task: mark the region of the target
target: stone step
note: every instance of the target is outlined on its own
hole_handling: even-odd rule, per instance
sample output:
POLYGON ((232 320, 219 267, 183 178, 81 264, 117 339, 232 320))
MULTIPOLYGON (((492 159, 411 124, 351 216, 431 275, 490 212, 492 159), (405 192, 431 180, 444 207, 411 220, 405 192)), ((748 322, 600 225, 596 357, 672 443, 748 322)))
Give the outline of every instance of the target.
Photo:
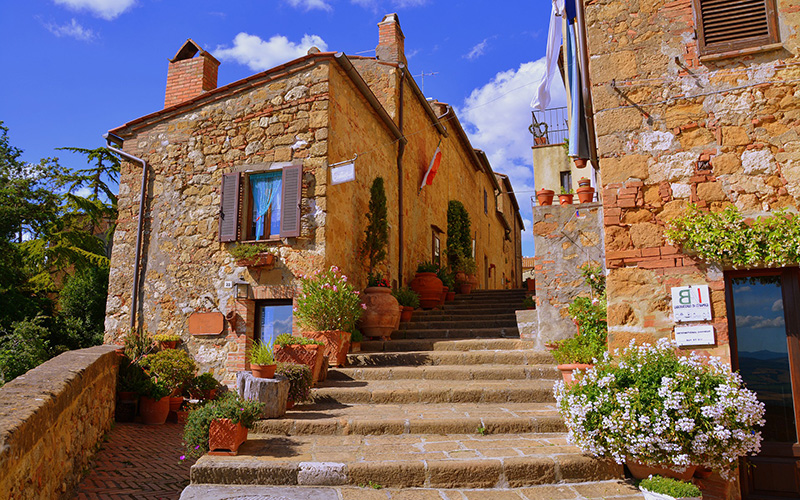
POLYGON ((446 328, 447 323, 443 323, 442 327, 434 329, 435 328, 420 329, 416 328, 417 324, 413 323, 409 323, 407 329, 394 330, 391 334, 391 339, 412 339, 435 338, 519 338, 519 331, 516 325, 501 327, 494 327, 484 328, 480 327, 468 328, 461 328, 457 327, 451 328, 446 328))
POLYGON ((494 365, 407 366, 381 367, 331 368, 328 373, 328 380, 335 381, 368 380, 408 380, 412 379, 465 381, 470 380, 524 380, 541 379, 554 380, 562 378, 559 371, 554 365, 494 365))
MULTIPOLYGON (((397 352, 420 351, 459 351, 482 350, 529 350, 532 342, 515 338, 446 339, 438 338, 425 338, 423 339, 395 339, 388 341, 373 340, 361 342, 362 352, 397 352)), ((552 363, 552 358, 548 359, 547 363, 552 363)))
POLYGON ((463 313, 455 313, 443 310, 425 310, 415 311, 412 317, 412 323, 418 321, 424 322, 429 321, 458 321, 481 320, 489 319, 498 320, 507 320, 516 321, 516 316, 515 312, 507 312, 499 313, 495 311, 487 312, 483 314, 463 313))
POLYGON ((294 486, 214 485, 202 484, 191 484, 184 490, 179 500, 228 500, 237 498, 262 499, 323 500, 510 500, 640 500, 645 498, 632 483, 620 480, 577 482, 562 482, 552 485, 538 485, 518 488, 468 489, 436 488, 388 488, 376 483, 365 483, 360 486, 338 486, 334 487, 294 486))
POLYGON ((512 328, 516 329, 517 325, 516 318, 498 319, 494 317, 488 317, 483 319, 455 320, 431 320, 421 321, 415 320, 408 323, 401 323, 400 330, 461 330, 499 328, 512 328))
POLYGON ((425 487, 432 488, 513 488, 565 482, 581 482, 623 478, 622 466, 582 455, 575 447, 567 444, 565 435, 525 433, 513 435, 454 434, 448 435, 377 435, 279 436, 251 433, 239 450, 239 456, 202 456, 191 469, 191 483, 196 484, 242 484, 332 486, 369 484, 397 488, 425 487))
POLYGON ((516 303, 493 306, 487 306, 464 304, 457 304, 453 303, 447 304, 442 308, 426 310, 415 310, 412 319, 419 315, 443 313, 449 314, 462 315, 469 314, 483 316, 492 316, 498 314, 513 314, 515 311, 524 309, 521 302, 518 304, 516 303))
MULTIPOLYGON (((466 344, 439 341, 434 344, 434 351, 386 352, 366 352, 349 354, 347 358, 349 367, 378 366, 395 366, 464 365, 487 364, 522 364, 533 365, 554 363, 551 352, 528 349, 509 350, 505 349, 467 350, 460 349, 466 344)), ((389 344, 399 344, 403 341, 390 341, 389 344)), ((460 342, 474 342, 474 340, 460 342)))
POLYGON ((506 403, 489 405, 478 403, 382 405, 359 404, 351 405, 300 404, 288 411, 284 419, 268 419, 257 421, 251 431, 262 434, 294 435, 401 434, 472 434, 482 432, 490 434, 543 433, 561 433, 567 430, 553 403, 527 403, 506 403))
POLYGON ((317 403, 362 404, 456 403, 554 402, 553 390, 554 380, 508 380, 499 381, 493 380, 467 381, 391 380, 343 381, 327 380, 312 390, 313 401, 317 403))

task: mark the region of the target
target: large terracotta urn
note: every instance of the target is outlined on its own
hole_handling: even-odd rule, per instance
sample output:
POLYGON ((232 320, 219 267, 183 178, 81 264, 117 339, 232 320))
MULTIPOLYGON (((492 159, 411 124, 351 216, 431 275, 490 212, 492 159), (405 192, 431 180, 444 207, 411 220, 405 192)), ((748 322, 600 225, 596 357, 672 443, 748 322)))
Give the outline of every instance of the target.
POLYGON ((366 308, 360 320, 360 324, 359 328, 364 336, 374 338, 381 338, 388 341, 392 332, 396 329, 399 322, 400 313, 399 304, 395 298, 391 293, 391 289, 384 287, 367 287, 361 295, 362 301, 366 308))
MULTIPOLYGON (((302 333, 303 336, 324 342, 325 346, 324 354, 328 357, 328 362, 330 366, 345 366, 350 346, 351 333, 337 330, 327 330, 323 331, 306 331, 302 333)), ((324 363, 319 381, 324 381, 325 377, 324 363)))
POLYGON ((161 425, 166 422, 170 409, 170 398, 166 396, 158 400, 155 400, 149 397, 143 396, 140 402, 140 414, 142 418, 142 423, 148 425, 161 425))
POLYGON ((432 309, 439 305, 442 294, 443 285, 440 279, 432 272, 422 272, 417 274, 410 284, 410 288, 419 294, 420 304, 421 309, 432 309))

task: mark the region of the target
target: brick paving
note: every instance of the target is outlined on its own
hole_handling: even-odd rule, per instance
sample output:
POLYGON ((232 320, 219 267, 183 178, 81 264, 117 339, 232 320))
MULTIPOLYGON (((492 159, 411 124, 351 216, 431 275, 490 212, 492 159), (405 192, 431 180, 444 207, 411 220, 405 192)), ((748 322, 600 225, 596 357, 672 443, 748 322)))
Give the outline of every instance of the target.
POLYGON ((181 461, 179 457, 183 454, 182 436, 183 432, 183 425, 168 423, 164 425, 151 426, 134 423, 116 423, 106 442, 102 443, 88 474, 81 482, 74 498, 80 500, 132 499, 161 500, 174 500, 179 498, 182 490, 189 484, 189 470, 194 460, 181 461))

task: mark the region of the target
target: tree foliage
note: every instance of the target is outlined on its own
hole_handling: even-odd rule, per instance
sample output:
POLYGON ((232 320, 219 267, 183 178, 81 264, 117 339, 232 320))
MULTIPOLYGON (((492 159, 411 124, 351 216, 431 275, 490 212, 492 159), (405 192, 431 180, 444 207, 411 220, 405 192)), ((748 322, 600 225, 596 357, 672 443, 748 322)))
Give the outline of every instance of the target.
POLYGON ((447 248, 448 260, 452 266, 457 265, 459 261, 464 258, 471 257, 472 251, 471 220, 468 213, 462 202, 455 200, 451 200, 448 205, 447 218, 447 248))
POLYGON ((384 186, 384 181, 382 177, 378 177, 373 180, 370 192, 369 211, 366 215, 368 223, 365 233, 365 239, 361 246, 361 252, 362 256, 367 262, 368 273, 371 274, 375 271, 376 266, 385 260, 387 255, 386 249, 388 238, 387 201, 384 186))

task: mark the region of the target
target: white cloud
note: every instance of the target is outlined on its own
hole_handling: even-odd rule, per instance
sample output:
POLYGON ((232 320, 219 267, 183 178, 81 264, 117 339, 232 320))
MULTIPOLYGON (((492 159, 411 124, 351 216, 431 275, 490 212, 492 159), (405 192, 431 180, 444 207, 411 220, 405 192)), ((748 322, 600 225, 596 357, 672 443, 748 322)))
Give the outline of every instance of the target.
POLYGON ((320 37, 316 35, 304 35, 300 42, 296 43, 290 41, 284 36, 276 35, 265 41, 257 36, 242 32, 237 35, 233 42, 233 47, 227 48, 218 46, 213 55, 223 61, 232 61, 246 65, 251 69, 257 71, 265 70, 305 55, 310 47, 315 46, 322 51, 327 50, 327 43, 320 37))
POLYGON ((96 16, 108 20, 112 20, 131 8, 136 2, 136 0, 53 0, 56 4, 66 6, 71 9, 80 11, 84 10, 88 10, 96 16))
POLYGON ((778 299, 772 304, 771 309, 773 312, 782 311, 783 309, 783 299, 778 299))
POLYGON ((45 28, 57 37, 70 37, 82 41, 90 41, 96 37, 96 33, 92 29, 85 28, 81 25, 73 18, 70 23, 63 25, 59 25, 52 23, 44 24, 45 28))
MULTIPOLYGON (((473 146, 485 151, 494 170, 508 175, 521 209, 521 215, 527 220, 523 241, 531 241, 531 224, 532 216, 530 198, 534 193, 534 182, 531 153, 532 137, 528 130, 531 123, 530 101, 544 72, 545 64, 543 59, 521 64, 518 68, 498 73, 486 84, 472 91, 461 108, 457 112, 464 125, 473 146)), ((557 81, 551 86, 552 98, 551 107, 564 106, 566 101, 564 86, 557 81)), ((524 254, 532 254, 532 247, 525 249, 524 254)))
POLYGON ((468 54, 464 55, 463 57, 470 60, 473 60, 483 55, 488 44, 488 37, 473 47, 468 54))
POLYGON ((756 315, 750 315, 740 316, 736 315, 736 324, 737 328, 747 327, 753 329, 774 328, 784 326, 785 323, 782 314, 773 318, 765 318, 764 316, 756 315))
MULTIPOLYGON (((418 7, 428 4, 428 0, 393 0, 389 3, 395 8, 400 9, 418 7)), ((378 11, 385 2, 378 0, 351 0, 351 3, 373 11, 378 11)))
POLYGON ((288 4, 295 8, 301 8, 307 11, 316 9, 328 11, 332 11, 332 6, 324 0, 285 0, 288 4))

